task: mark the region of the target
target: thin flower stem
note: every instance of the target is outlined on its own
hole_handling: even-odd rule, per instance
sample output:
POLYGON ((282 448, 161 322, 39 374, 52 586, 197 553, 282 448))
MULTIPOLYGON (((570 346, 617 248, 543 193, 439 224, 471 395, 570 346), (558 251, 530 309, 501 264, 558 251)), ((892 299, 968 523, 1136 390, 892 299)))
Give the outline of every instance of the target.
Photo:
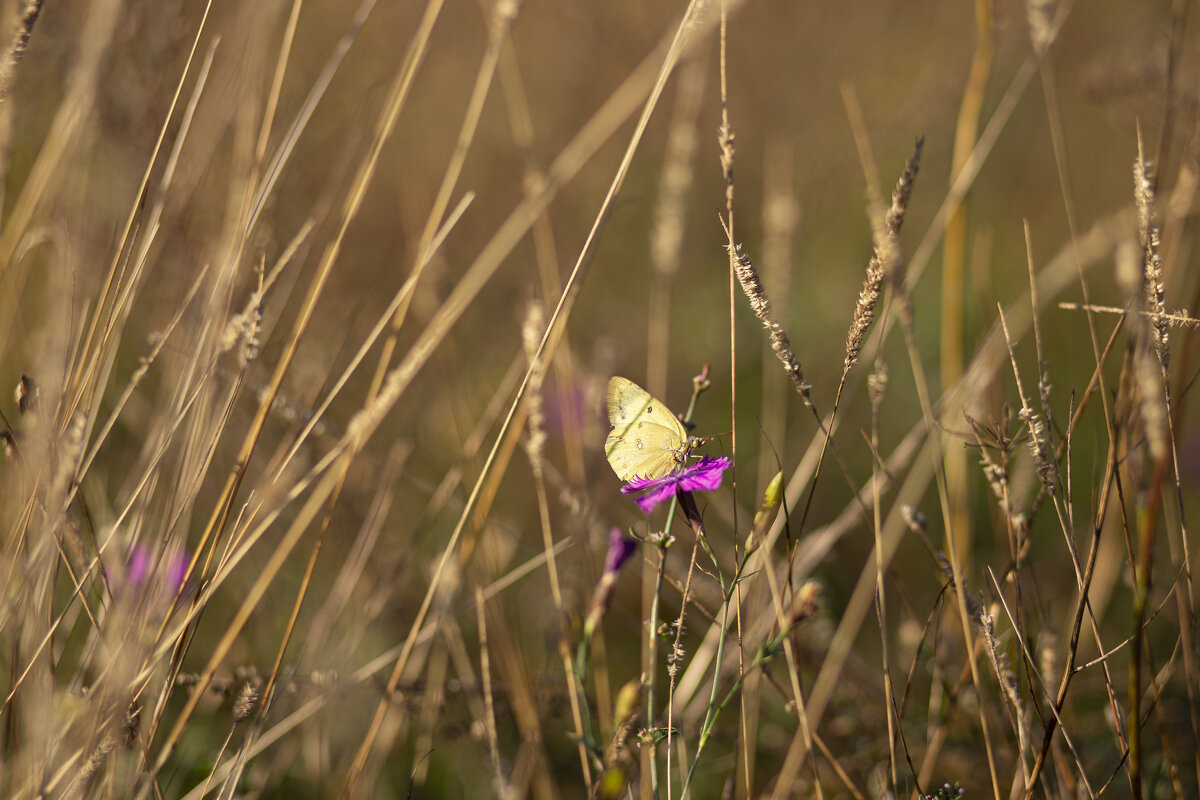
POLYGON ((686 798, 701 756, 708 741, 720 711, 741 685, 744 674, 740 672, 724 701, 718 705, 716 701, 725 639, 728 628, 729 602, 724 602, 723 607, 716 656, 713 663, 713 677, 708 706, 695 752, 680 796, 686 798))
MULTIPOLYGON (((679 502, 676 496, 670 502, 667 519, 659 546, 659 560, 648 628, 648 661, 646 698, 646 726, 652 733, 656 716, 655 689, 657 682, 657 637, 659 610, 665 569, 666 551, 672 541, 669 535, 679 502)), ((700 394, 708 388, 708 368, 706 364, 699 375, 693 379, 693 391, 683 418, 684 425, 691 421, 700 394)), ((674 680, 674 671, 670 670, 670 682, 668 692, 667 755, 667 790, 670 795, 670 766, 671 756, 674 680)), ((648 744, 652 792, 654 797, 658 797, 657 739, 652 735, 648 744)), ((692 572, 690 566, 687 580, 682 594, 680 615, 676 624, 676 638, 673 653, 678 651, 680 634, 687 605, 692 572)), ((689 564, 695 564, 695 548, 689 564)))
MULTIPOLYGON (((658 548, 658 561, 655 584, 651 605, 651 613, 647 631, 648 645, 648 660, 650 668, 647 672, 647 683, 646 728, 650 734, 648 745, 650 765, 651 789, 653 797, 658 798, 659 794, 658 789, 657 748, 653 731, 653 723, 655 716, 655 690, 657 682, 657 633, 659 609, 665 570, 666 554, 669 539, 665 534, 658 548)), ((668 516, 673 515, 675 507, 673 502, 668 516)))
MULTIPOLYGON (((721 123, 718 136, 721 154, 720 158, 725 188, 725 228, 728 235, 729 257, 728 291, 730 380, 730 451, 734 464, 730 476, 730 494, 734 498, 732 526, 733 532, 733 558, 738 559, 738 518, 736 462, 738 450, 737 429, 737 378, 738 373, 736 328, 737 288, 740 278, 739 269, 741 262, 737 253, 735 233, 734 132, 730 122, 729 112, 727 35, 729 2, 722 0, 720 13, 719 40, 720 53, 719 63, 721 109, 721 123)), ((738 663, 739 675, 743 670, 741 596, 740 590, 737 595, 736 622, 738 637, 738 663)), ((745 741, 745 708, 743 704, 741 719, 743 733, 738 739, 745 741)), ((749 772, 748 755, 745 759, 745 772, 749 772)), ((717 652, 719 664, 720 645, 717 652)))
MULTIPOLYGON (((884 576, 880 480, 877 463, 873 458, 871 484, 873 493, 872 512, 876 574, 875 608, 880 631, 882 667, 885 709, 887 714, 889 774, 893 796, 899 794, 896 761, 896 742, 898 723, 895 712, 894 695, 891 677, 888 643, 888 632, 884 586, 884 576)), ((881 375, 881 366, 877 366, 871 384, 871 420, 870 441, 873 453, 879 451, 879 417, 886 380, 881 375)))
MULTIPOLYGON (((717 576, 722 588, 723 600, 719 635, 717 641, 717 652, 713 662, 713 676, 709 700, 696 749, 681 792, 681 797, 687 797, 698 763, 721 712, 740 691, 747 674, 770 660, 764 654, 774 655, 779 649, 779 644, 790 632, 790 627, 785 629, 772 640, 761 648, 750 666, 739 670, 729 690, 721 700, 717 701, 723 651, 729 624, 729 611, 740 584, 743 573, 750 559, 750 554, 744 554, 731 581, 726 585, 718 565, 717 576)), ((697 537, 711 557, 713 556, 703 532, 703 524, 696 524, 697 537)), ((820 797, 819 781, 817 791, 820 797)), ((713 557, 714 565, 718 562, 713 557)))

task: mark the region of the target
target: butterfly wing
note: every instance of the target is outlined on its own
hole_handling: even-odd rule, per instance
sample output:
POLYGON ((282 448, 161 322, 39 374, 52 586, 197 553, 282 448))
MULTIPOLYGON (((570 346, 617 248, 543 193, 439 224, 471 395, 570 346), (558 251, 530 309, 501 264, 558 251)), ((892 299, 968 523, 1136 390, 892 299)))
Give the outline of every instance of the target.
POLYGON ((682 424, 666 406, 636 384, 622 377, 612 377, 607 386, 607 404, 610 423, 614 426, 606 441, 606 455, 614 471, 622 481, 628 481, 635 477, 660 478, 674 471, 679 465, 681 452, 686 448, 688 437, 682 424))

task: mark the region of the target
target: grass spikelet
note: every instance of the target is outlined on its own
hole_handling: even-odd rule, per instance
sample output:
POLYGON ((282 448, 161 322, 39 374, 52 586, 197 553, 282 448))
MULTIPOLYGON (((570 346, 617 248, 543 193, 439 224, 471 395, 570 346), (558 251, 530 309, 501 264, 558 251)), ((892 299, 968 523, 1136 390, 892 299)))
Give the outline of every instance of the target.
MULTIPOLYGON (((1166 371, 1154 345, 1155 337, 1155 322, 1162 322, 1161 318, 1154 319, 1146 314, 1136 316, 1129 342, 1132 382, 1137 391, 1133 400, 1139 412, 1151 453, 1156 459, 1166 451, 1167 425, 1163 378, 1166 371)), ((1117 248, 1115 255, 1117 276, 1122 286, 1131 296, 1133 305, 1148 300, 1153 290, 1149 288, 1146 274, 1143 270, 1145 251, 1130 239, 1117 248)))
POLYGON ((915 142, 913 154, 906 163, 905 168, 892 193, 892 202, 884 217, 882 241, 877 237, 873 254, 867 265, 866 277, 858 298, 846 342, 846 352, 843 370, 848 371, 857 363, 866 334, 874 318, 874 312, 880 296, 885 275, 885 266, 892 259, 889 254, 893 252, 901 229, 919 167, 924 141, 922 136, 915 142))
POLYGON ((0 102, 6 100, 10 93, 15 74, 16 67, 22 59, 24 55, 41 11, 44 0, 26 0, 20 14, 9 48, 8 53, 0 69, 0 102))
POLYGON ((1023 388, 1003 307, 998 304, 998 311, 1021 404, 1019 417, 1028 427, 1030 434, 1030 447, 1037 472, 1047 492, 1053 492, 1057 480, 1058 472, 1057 462, 1050 443, 1045 425, 1041 417, 1031 406, 1023 388))
POLYGON ((247 681, 240 689, 232 707, 232 716, 234 724, 240 724, 248 720, 254 712, 260 694, 259 687, 252 681, 247 681))
POLYGON ((89 755, 72 782, 63 795, 64 800, 82 796, 84 789, 109 758, 119 742, 119 737, 111 733, 104 733, 99 742, 89 755))
POLYGON ((1007 657, 1003 652, 995 634, 994 616, 980 605, 975 620, 977 628, 984 638, 993 670, 1006 698, 1010 703, 1015 713, 1020 713, 1020 704, 1016 692, 1018 684, 1007 657))
POLYGON ((806 404, 811 407, 810 384, 806 381, 800 364, 791 348, 790 341, 785 330, 774 318, 769 299, 750 258, 744 252, 740 245, 735 248, 729 244, 735 275, 755 315, 767 330, 771 348, 806 404))
POLYGON ((1160 233, 1157 223, 1157 207, 1155 181, 1152 167, 1145 159, 1140 128, 1138 134, 1138 153, 1133 166, 1135 207, 1137 212, 1139 242, 1142 248, 1143 270, 1144 309, 1150 315, 1153 346, 1164 370, 1169 366, 1168 323, 1164 317, 1166 313, 1160 254, 1160 233))
POLYGON ((1007 472, 1004 467, 994 461, 989 447, 985 445, 981 431, 982 426, 968 416, 967 421, 973 428, 980 455, 980 463, 985 480, 994 495, 1000 504, 1002 510, 1006 515, 1011 514, 1012 510, 1009 505, 1008 496, 1008 483, 1007 472))
POLYGON ((528 416, 528 434, 525 439, 524 444, 531 466, 536 476, 540 476, 544 470, 543 454, 546 437, 545 428, 544 397, 543 387, 545 372, 543 363, 535 358, 545 325, 543 305, 535 299, 529 305, 521 331, 524 351, 530 365, 530 372, 525 399, 528 416))
POLYGON ((1024 226, 1027 267, 1032 315, 1032 320, 1038 369, 1038 387, 1041 410, 1048 428, 1053 428, 1053 420, 1050 396, 1051 388, 1050 378, 1044 353, 1041 320, 1032 246, 1030 225, 1026 219, 1024 226))
POLYGON ((1026 0, 1026 15, 1029 27, 1030 37, 1034 52, 1039 58, 1043 55, 1053 42, 1056 34, 1054 20, 1056 0, 1026 0))
POLYGON ((847 337, 845 350, 844 367, 847 371, 857 363, 866 334, 874 317, 875 308, 881 293, 884 276, 882 265, 877 252, 868 262, 866 277, 857 301, 851 325, 847 337))
POLYGON ((50 475, 47 502, 48 507, 54 514, 65 513, 65 501, 75 479, 76 470, 83 450, 85 421, 80 415, 70 422, 61 438, 54 454, 55 469, 50 475))
POLYGON ((1059 642, 1059 635, 1053 626, 1049 624, 1043 624, 1038 633, 1037 642, 1038 668, 1042 676, 1053 676, 1059 673, 1061 659, 1058 652, 1059 642))

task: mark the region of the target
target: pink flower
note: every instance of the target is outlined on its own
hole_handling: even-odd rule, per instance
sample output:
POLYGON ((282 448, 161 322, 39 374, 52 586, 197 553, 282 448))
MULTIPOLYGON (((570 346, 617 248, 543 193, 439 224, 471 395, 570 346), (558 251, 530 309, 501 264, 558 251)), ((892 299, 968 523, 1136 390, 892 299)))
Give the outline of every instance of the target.
POLYGON ((610 541, 605 561, 604 576, 616 575, 624 563, 636 552, 637 542, 624 536, 619 528, 613 527, 610 531, 610 541))
POLYGON ((731 461, 724 457, 714 458, 706 457, 699 461, 660 478, 655 479, 635 478, 621 488, 622 493, 628 495, 643 493, 634 499, 645 513, 650 513, 657 504, 675 496, 696 491, 714 491, 720 487, 724 471, 733 465, 731 461))
POLYGON ((124 575, 124 583, 127 590, 137 590, 144 586, 155 586, 155 592, 174 596, 183 586, 189 562, 188 552, 184 550, 167 557, 155 553, 149 548, 139 543, 132 548, 124 575))

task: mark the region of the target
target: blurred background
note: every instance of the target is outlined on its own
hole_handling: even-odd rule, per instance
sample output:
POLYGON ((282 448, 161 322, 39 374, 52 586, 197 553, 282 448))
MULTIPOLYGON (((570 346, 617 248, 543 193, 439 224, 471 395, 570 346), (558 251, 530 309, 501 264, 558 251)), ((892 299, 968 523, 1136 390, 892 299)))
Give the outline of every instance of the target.
MULTIPOLYGON (((728 548, 777 470, 789 478, 821 433, 772 354, 740 290, 734 295, 737 374, 730 373, 730 288, 718 130, 723 122, 718 40, 712 20, 698 24, 653 113, 593 245, 584 250, 685 3, 521 1, 506 32, 492 3, 447 0, 431 29, 400 113, 353 213, 344 210, 428 9, 418 2, 59 2, 43 5, 5 102, 3 386, 31 374, 53 398, 114 265, 145 260, 94 397, 100 420, 119 409, 112 431, 87 430, 97 455, 78 484, 97 532, 123 520, 110 559, 162 540, 193 553, 331 242, 340 247, 234 501, 234 516, 278 505, 280 517, 210 597, 180 670, 199 673, 298 509, 278 493, 331 451, 371 394, 383 339, 373 344, 279 479, 274 470, 417 267, 429 217, 497 35, 495 70, 448 206, 470 199, 416 282, 391 365, 409 357, 480 261, 501 255, 349 467, 336 504, 290 557, 216 671, 220 679, 270 671, 320 525, 328 527, 285 662, 291 684, 274 712, 280 717, 316 696, 337 697, 249 772, 246 790, 276 797, 335 796, 392 664, 364 680, 358 671, 405 640, 444 549, 470 503, 433 616, 459 632, 420 650, 402 680, 375 795, 478 797, 493 792, 475 690, 457 660, 479 658, 475 588, 487 589, 505 762, 539 796, 584 796, 558 652, 561 631, 574 646, 613 526, 658 527, 623 496, 604 458, 606 379, 623 374, 682 413, 702 368, 713 382, 693 414, 708 453, 731 455, 737 425, 737 483, 703 498, 715 549, 728 548), (507 434, 488 473, 483 468, 528 364, 521 333, 535 302, 548 319, 581 253, 583 266, 546 378, 544 461, 566 622, 549 599, 538 498, 521 442, 507 434), (214 323, 240 310, 279 261, 286 262, 261 304, 260 353, 243 370, 232 356, 217 358, 181 428, 229 413, 209 451, 167 435, 162 483, 143 493, 149 449, 214 323), (515 239, 495 238, 550 176, 563 178, 515 239), (533 725, 546 767, 523 764, 533 725), (136 370, 170 328, 169 337, 144 378, 136 370), (738 418, 730 419, 730 382, 737 384, 738 418)), ((910 286, 919 356, 936 400, 997 326, 997 304, 1028 303, 1027 221, 1035 271, 1052 262, 1071 269, 1040 313, 1057 443, 1096 366, 1086 315, 1056 305, 1083 300, 1070 243, 1100 237, 1085 258, 1090 303, 1122 307, 1129 301, 1113 267, 1116 242, 1134 237, 1132 169, 1139 130, 1159 177, 1162 209, 1178 194, 1163 235, 1167 308, 1191 308, 1197 53, 1184 2, 1109 0, 1037 7, 1058 33, 1037 60, 1026 3, 750 0, 736 7, 727 27, 727 119, 735 135, 735 237, 755 263, 823 416, 831 410, 843 371, 845 335, 873 248, 867 187, 889 194, 921 136, 925 145, 901 237, 901 259, 923 258, 910 286), (966 196, 953 254, 942 248, 956 152, 985 134, 995 132, 966 196), (978 115, 963 112, 973 67, 978 74, 978 115), (962 288, 944 282, 946 258, 961 260, 962 288)), ((834 443, 839 464, 826 463, 799 538, 850 520, 803 568, 825 586, 822 613, 799 638, 801 681, 813 682, 875 542, 852 497, 872 477, 866 374, 878 360, 890 365, 877 449, 885 460, 923 420, 903 336, 892 320, 881 347, 871 340, 842 397, 834 443)), ((912 761, 926 748, 923 726, 940 679, 921 654, 945 581, 920 538, 902 540, 888 571, 892 681, 913 684, 912 761)), ((878 629, 868 617, 821 726, 854 783, 873 797, 888 757, 878 629)), ((942 418, 952 484, 967 591, 985 591, 1011 561, 1006 523, 983 476, 969 420, 942 418)), ((621 577, 606 629, 595 703, 644 670, 643 634, 654 556, 621 577)), ((1068 634, 1076 589, 1059 519, 1046 506, 1029 528, 1030 613, 1045 629, 1068 634)), ((162 776, 168 796, 185 796, 209 774, 228 723, 217 696, 201 704, 162 776)), ((1072 435, 1073 509, 1086 547, 1109 442, 1105 417, 1094 403, 1072 435)), ((1098 562, 1094 611, 1110 647, 1129 630, 1128 553, 1116 527, 1098 562)), ((1094 788, 1119 769, 1102 675, 1082 673, 1071 712, 1096 732, 1084 746, 1094 788)), ((970 710, 957 711, 931 775, 987 795, 986 764, 970 710)), ((775 695, 759 720, 756 793, 771 791, 795 731, 794 711, 775 695)), ((1016 433, 1020 400, 1007 363, 962 400, 972 419, 1016 433)), ((1185 401, 1176 431, 1185 507, 1194 502, 1200 450, 1185 401)), ((695 796, 718 797, 736 756, 730 731, 711 747, 695 796)), ((1015 507, 1027 508, 1039 486, 1022 438, 1011 469, 1015 507)), ((1026 397, 1037 398, 1037 358, 1027 322, 1014 341, 1026 397)), ((943 518, 932 483, 916 504, 941 548, 943 518)), ((1173 377, 1190 387, 1190 334, 1179 333, 1173 377)), ((1190 732, 1184 709, 1165 702, 1161 733, 1190 732)), ((1169 621, 1149 633, 1167 661, 1179 631, 1169 621)), ((669 571, 682 581, 691 543, 681 528, 669 571)), ((693 590, 712 613, 721 596, 712 581, 693 590)), ((1123 343, 1105 365, 1115 393, 1123 343)), ((1096 316, 1101 348, 1117 317, 1096 316)), ((693 653, 707 624, 697 620, 684 649, 693 653)), ((181 709, 187 692, 175 690, 164 718, 181 709)), ((854 794, 828 777, 831 796, 854 794)), ((1163 690, 1183 698, 1179 677, 1163 690)))

